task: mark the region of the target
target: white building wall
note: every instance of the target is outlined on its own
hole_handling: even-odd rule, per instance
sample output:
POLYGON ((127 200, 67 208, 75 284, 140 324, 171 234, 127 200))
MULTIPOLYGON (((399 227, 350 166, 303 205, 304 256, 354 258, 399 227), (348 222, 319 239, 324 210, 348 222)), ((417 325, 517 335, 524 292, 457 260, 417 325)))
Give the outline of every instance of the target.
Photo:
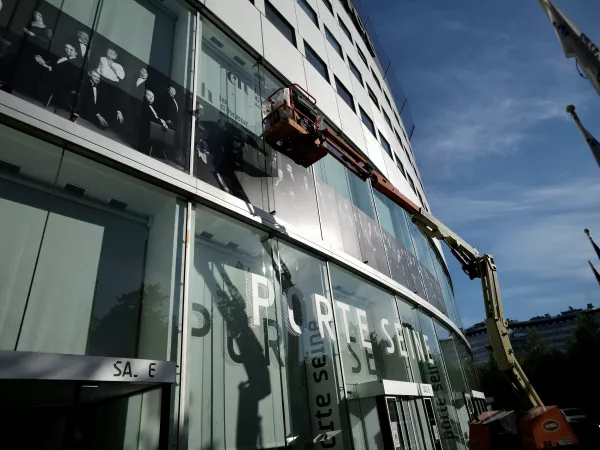
POLYGON ((329 11, 322 0, 306 0, 318 15, 317 27, 296 0, 270 0, 271 5, 295 28, 296 46, 292 45, 265 16, 265 0, 204 0, 206 7, 254 50, 264 57, 267 63, 277 71, 290 83, 296 83, 305 88, 317 99, 317 104, 330 121, 341 129, 346 136, 369 157, 375 166, 394 183, 399 190, 415 203, 420 204, 420 200, 394 162, 383 150, 379 141, 362 123, 359 105, 375 123, 376 133, 381 133, 390 144, 395 157, 399 158, 426 204, 425 196, 415 166, 411 148, 400 123, 396 122, 399 111, 377 63, 368 51, 360 35, 346 11, 338 0, 331 0, 334 14, 329 11), (305 40, 328 66, 329 80, 325 80, 306 59, 305 40), (355 105, 354 111, 337 95, 334 76, 338 78, 353 96, 355 105), (379 107, 370 99, 366 86, 358 81, 349 69, 348 58, 358 67, 363 79, 376 96, 379 107), (343 59, 325 38, 325 27, 329 29, 343 49, 343 59), (350 31, 352 42, 339 25, 341 19, 350 31), (381 110, 382 108, 393 123, 390 128, 381 110), (367 60, 368 67, 359 55, 357 46, 367 60), (386 94, 393 107, 388 104, 382 89, 386 94), (380 85, 375 81, 372 71, 376 74, 380 85), (402 139, 399 143, 397 135, 402 139))

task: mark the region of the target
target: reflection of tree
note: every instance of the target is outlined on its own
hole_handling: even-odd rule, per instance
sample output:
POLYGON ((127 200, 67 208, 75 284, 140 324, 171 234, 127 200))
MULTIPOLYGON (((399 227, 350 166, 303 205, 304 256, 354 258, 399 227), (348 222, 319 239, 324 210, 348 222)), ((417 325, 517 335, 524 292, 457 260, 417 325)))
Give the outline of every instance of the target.
MULTIPOLYGON (((573 339, 568 342, 565 352, 561 352, 550 346, 542 337, 538 331, 527 330, 527 344, 518 356, 525 372, 545 404, 558 406, 564 408, 578 407, 591 414, 596 414, 598 402, 600 402, 600 391, 593 389, 582 389, 582 386, 589 386, 590 380, 594 375, 593 363, 600 347, 600 336, 599 325, 590 314, 584 314, 576 317, 577 324, 573 334, 573 339)), ((518 398, 490 354, 489 363, 476 365, 476 368, 482 391, 495 399, 494 408, 518 409, 522 408, 518 398)))
MULTIPOLYGON (((138 357, 139 343, 142 324, 144 324, 144 328, 156 332, 163 330, 168 325, 170 305, 169 296, 161 292, 161 287, 159 283, 146 285, 142 284, 139 289, 123 294, 117 298, 113 307, 103 316, 94 315, 90 324, 87 353, 99 356, 109 356, 138 357)), ((177 330, 178 314, 175 310, 172 317, 173 327, 177 330)), ((159 352, 160 355, 166 355, 166 352, 159 352)), ((164 343, 167 339, 166 333, 164 343)), ((164 356, 158 358, 163 360, 164 356)))
MULTIPOLYGON (((215 303, 225 323, 228 344, 235 342, 239 351, 233 354, 233 348, 228 345, 230 355, 235 362, 243 365, 248 379, 237 386, 239 393, 237 409, 236 438, 235 448, 262 448, 261 424, 262 418, 259 414, 259 402, 271 394, 271 387, 270 376, 265 357, 263 347, 252 330, 248 321, 245 300, 227 273, 225 264, 210 262, 203 257, 195 269, 200 273, 213 294, 215 303), (211 267, 218 269, 222 284, 216 280, 211 267)), ((224 383, 223 378, 211 367, 211 383, 224 383)), ((226 430, 230 426, 228 420, 223 425, 226 430)), ((202 404, 205 409, 213 406, 202 404)), ((203 360, 212 363, 213 358, 203 360)), ((199 390, 191 387, 191 393, 199 390)), ((227 349, 223 347, 224 357, 227 349)), ((190 402, 193 400, 190 393, 190 402)), ((195 381, 191 379, 192 386, 195 381)), ((223 389, 229 388, 224 385, 223 389)))

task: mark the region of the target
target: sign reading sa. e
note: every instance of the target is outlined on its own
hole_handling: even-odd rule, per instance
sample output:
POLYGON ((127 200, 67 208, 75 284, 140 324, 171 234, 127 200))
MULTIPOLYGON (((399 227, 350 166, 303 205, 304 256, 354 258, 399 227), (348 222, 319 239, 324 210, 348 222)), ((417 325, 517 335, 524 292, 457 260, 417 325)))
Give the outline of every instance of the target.
POLYGON ((155 378, 157 362, 148 362, 141 365, 139 361, 121 360, 117 360, 113 365, 114 368, 113 377, 118 378, 138 378, 138 376, 145 378, 155 378), (139 372, 143 370, 143 374, 139 372))

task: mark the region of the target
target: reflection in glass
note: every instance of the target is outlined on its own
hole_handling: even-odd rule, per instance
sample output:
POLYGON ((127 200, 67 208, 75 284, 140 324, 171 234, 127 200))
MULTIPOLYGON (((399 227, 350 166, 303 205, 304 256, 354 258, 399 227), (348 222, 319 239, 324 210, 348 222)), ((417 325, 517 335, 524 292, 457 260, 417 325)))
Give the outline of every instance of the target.
POLYGON ((382 230, 384 244, 388 257, 392 278, 402 284, 428 301, 441 311, 446 314, 449 298, 444 286, 439 285, 447 280, 439 281, 434 260, 439 264, 433 252, 431 241, 424 236, 412 222, 405 211, 397 204, 375 190, 374 195, 375 203, 382 230))
POLYGON ((333 316, 333 307, 329 293, 326 267, 324 263, 286 244, 278 242, 279 262, 277 267, 282 293, 281 299, 282 305, 281 310, 285 325, 283 336, 286 368, 284 372, 284 396, 289 419, 287 426, 286 440, 294 448, 312 448, 314 440, 318 435, 340 429, 344 432, 321 443, 320 447, 342 449, 349 446, 347 429, 345 399, 338 394, 343 393, 341 378, 339 356, 337 349, 333 316))
POLYGON ((199 57, 197 99, 198 119, 196 123, 195 152, 195 175, 203 181, 263 209, 268 209, 267 201, 264 195, 263 177, 273 176, 276 171, 275 162, 264 149, 260 137, 262 130, 261 95, 261 75, 255 61, 215 26, 206 20, 202 21, 202 37, 199 57))
POLYGON ((188 396, 190 445, 214 448, 271 448, 287 446, 311 449, 315 438, 328 432, 334 433, 325 440, 329 448, 343 449, 348 438, 345 425, 346 416, 333 318, 333 308, 327 286, 327 275, 324 263, 290 246, 268 239, 268 235, 205 209, 197 209, 195 223, 195 243, 190 290, 191 301, 188 396))
POLYGON ((466 379, 467 385, 468 390, 479 390, 479 385, 475 368, 473 362, 472 354, 464 343, 456 340, 456 344, 460 358, 464 374, 466 379))
POLYGON ((61 149, 4 126, 0 126, 0 234, 2 238, 0 242, 0 350, 11 350, 15 349, 40 246, 42 241, 45 225, 51 205, 55 180, 59 170, 62 157, 61 149))
POLYGON ((195 13, 176 0, 170 0, 159 4, 149 0, 47 0, 5 0, 0 11, 0 88, 85 127, 183 170, 188 167, 191 99, 190 93, 191 51, 194 35, 195 13))
POLYGON ((401 381, 410 381, 410 373, 405 348, 406 344, 400 332, 401 326, 396 310, 393 296, 337 267, 331 265, 331 278, 340 338, 340 347, 347 385, 355 385, 363 382, 380 379, 389 379, 401 381))
POLYGON ((275 297, 279 289, 278 281, 274 276, 272 256, 264 233, 244 226, 200 207, 196 212, 193 264, 190 271, 191 331, 188 360, 189 443, 194 448, 268 448, 286 445, 283 417, 280 412, 282 403, 281 371, 284 365, 281 349, 282 329, 275 297))
POLYGON ((447 329, 436 322, 435 327, 437 334, 441 351, 443 355, 453 395, 453 404, 456 409, 457 413, 463 432, 464 439, 468 439, 469 421, 470 423, 469 412, 465 400, 464 393, 468 390, 462 368, 461 361, 457 348, 458 338, 451 333, 447 329))
POLYGON ((14 167, 12 173, 1 173, 0 181, 4 186, 0 200, 3 263, 13 268, 0 271, 0 307, 3 311, 0 329, 2 348, 15 350, 171 360, 176 348, 180 298, 179 268, 181 263, 181 245, 184 208, 171 196, 161 190, 71 153, 59 149, 12 130, 2 128, 0 159, 3 167, 14 167))
MULTIPOLYGON (((179 284, 175 279, 179 271, 184 208, 172 197, 158 189, 70 153, 65 153, 56 182, 51 208, 47 220, 21 326, 17 350, 109 356, 135 357, 167 360, 172 359, 176 348, 180 298, 179 284)), ((24 189, 16 182, 10 188, 18 192, 24 189)))
POLYGON ((203 20, 198 77, 198 91, 197 95, 198 113, 195 143, 195 176, 207 183, 265 211, 271 212, 284 221, 295 226, 304 233, 317 238, 321 238, 313 174, 308 170, 296 164, 292 160, 267 146, 261 137, 263 130, 263 105, 271 94, 284 85, 269 73, 249 54, 236 44, 218 28, 207 20, 203 20))
POLYGON ((317 192, 322 228, 323 240, 385 274, 389 274, 389 269, 382 241, 380 228, 377 222, 371 196, 371 187, 369 183, 362 181, 331 156, 328 155, 313 166, 317 179, 317 192))
POLYGON ((422 291, 422 282, 418 268, 420 264, 416 257, 407 222, 408 219, 405 211, 390 199, 377 191, 374 191, 374 197, 378 215, 382 230, 383 240, 386 250, 389 262, 391 273, 391 277, 411 290, 418 293, 422 291))
POLYGON ((466 428, 462 428, 465 424, 459 421, 458 410, 454 401, 454 396, 449 382, 445 354, 436 337, 436 331, 440 329, 435 325, 432 319, 419 311, 416 311, 416 318, 423 334, 429 337, 428 341, 431 355, 432 364, 419 363, 417 367, 424 382, 432 385, 434 395, 433 407, 437 424, 444 448, 455 450, 466 450, 466 445, 463 439, 464 433, 468 433, 468 422, 466 428))
POLYGON ((430 240, 418 228, 412 221, 408 221, 416 252, 418 258, 420 263, 418 267, 423 282, 424 290, 422 297, 426 298, 429 302, 442 312, 447 315, 447 309, 439 282, 435 274, 435 269, 433 263, 433 258, 430 240))

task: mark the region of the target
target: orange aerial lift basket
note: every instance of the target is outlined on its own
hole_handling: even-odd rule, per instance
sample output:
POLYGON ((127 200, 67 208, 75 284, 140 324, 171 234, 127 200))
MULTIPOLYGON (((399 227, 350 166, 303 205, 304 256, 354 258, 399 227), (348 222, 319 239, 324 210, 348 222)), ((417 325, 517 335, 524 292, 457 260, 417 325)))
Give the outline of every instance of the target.
POLYGON ((263 120, 264 130, 263 137, 268 144, 304 167, 310 166, 325 156, 328 152, 324 144, 322 125, 323 119, 316 108, 316 99, 298 85, 294 85, 278 89, 268 98, 270 109, 263 120))

